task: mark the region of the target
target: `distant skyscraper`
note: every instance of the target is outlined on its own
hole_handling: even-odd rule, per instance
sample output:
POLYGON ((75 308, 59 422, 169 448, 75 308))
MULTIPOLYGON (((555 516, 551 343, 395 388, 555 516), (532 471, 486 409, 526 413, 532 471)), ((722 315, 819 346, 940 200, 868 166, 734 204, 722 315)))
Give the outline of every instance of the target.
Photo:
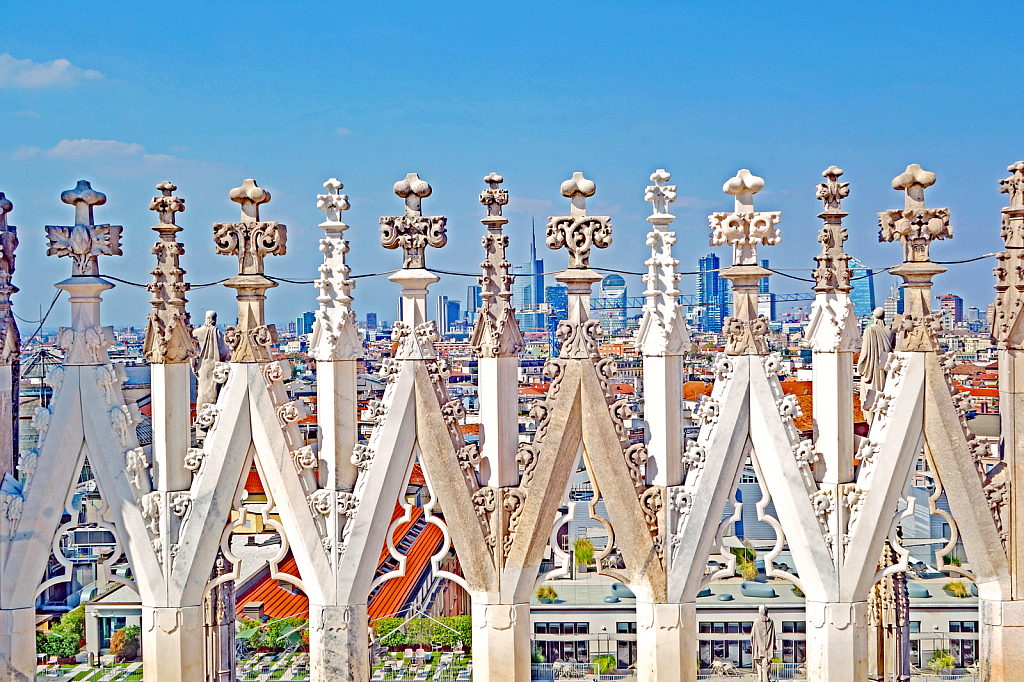
POLYGON ((482 299, 481 295, 482 289, 480 285, 470 285, 467 289, 466 312, 466 321, 471 324, 475 321, 476 314, 482 303, 482 299))
POLYGON ((980 319, 979 313, 979 309, 975 306, 970 306, 967 311, 966 318, 968 322, 978 322, 980 319))
POLYGON ((602 281, 599 295, 599 299, 605 307, 598 310, 598 314, 603 332, 607 334, 612 334, 626 327, 626 282, 620 275, 612 274, 605 277, 602 281))
POLYGON ((940 306, 943 316, 950 316, 955 324, 962 322, 964 317, 963 312, 963 299, 955 294, 948 294, 937 297, 940 302, 940 306))
POLYGON ((376 330, 378 325, 377 324, 377 314, 372 312, 366 314, 366 322, 365 326, 367 330, 376 330))
POLYGON ((862 262, 851 256, 848 263, 851 274, 851 284, 853 288, 849 296, 855 307, 855 314, 859 317, 869 316, 876 306, 873 282, 873 271, 865 266, 862 262))
MULTIPOLYGON (((759 294, 765 294, 769 293, 769 277, 764 277, 759 280, 759 294)), ((761 267, 765 269, 769 269, 769 259, 764 259, 760 261, 761 267)))
POLYGON ((701 307, 700 328, 705 331, 721 332, 724 319, 728 314, 729 302, 729 294, 728 281, 719 275, 720 262, 718 257, 713 253, 699 259, 698 297, 701 307))
POLYGON ((459 319, 459 313, 460 305, 458 301, 451 300, 446 296, 438 296, 437 301, 437 325, 439 333, 444 334, 448 333, 452 331, 452 327, 459 319))
POLYGON ((313 325, 315 321, 315 312, 305 312, 296 319, 296 335, 304 335, 312 333, 313 325))
POLYGON ((516 316, 520 323, 522 331, 544 331, 546 327, 544 314, 540 312, 539 308, 544 302, 544 267, 543 260, 537 258, 535 232, 531 242, 531 256, 529 262, 514 267, 513 272, 514 276, 512 303, 517 312, 516 316))
POLYGON ((566 319, 568 314, 567 289, 565 285, 560 284, 546 287, 545 294, 546 301, 550 307, 551 314, 558 320, 566 319))

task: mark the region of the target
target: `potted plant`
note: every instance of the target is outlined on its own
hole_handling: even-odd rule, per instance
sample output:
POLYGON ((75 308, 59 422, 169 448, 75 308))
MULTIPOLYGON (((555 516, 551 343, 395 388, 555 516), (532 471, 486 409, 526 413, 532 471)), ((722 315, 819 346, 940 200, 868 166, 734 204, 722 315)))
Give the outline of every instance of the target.
POLYGON ((541 604, 551 604, 558 596, 556 591, 551 586, 545 585, 537 589, 536 595, 541 604))
POLYGON ((588 572, 590 566, 593 565, 595 560, 593 543, 589 538, 581 537, 574 540, 573 548, 576 566, 583 573, 588 572))
POLYGON ((942 674, 955 667, 956 663, 950 654, 948 650, 942 649, 936 649, 932 657, 928 662, 928 668, 934 671, 938 674, 942 674))

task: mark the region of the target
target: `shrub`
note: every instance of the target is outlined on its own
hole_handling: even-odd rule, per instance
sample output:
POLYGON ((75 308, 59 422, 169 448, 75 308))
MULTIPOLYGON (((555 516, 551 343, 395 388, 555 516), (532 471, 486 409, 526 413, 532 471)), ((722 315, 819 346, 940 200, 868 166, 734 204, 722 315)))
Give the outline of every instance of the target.
POLYGON ((37 654, 48 654, 48 636, 46 633, 36 630, 36 650, 37 654))
POLYGON ((384 637, 380 640, 380 644, 389 647, 397 647, 407 645, 409 641, 406 633, 396 629, 401 625, 404 619, 398 618, 384 618, 374 622, 373 627, 375 632, 378 637, 384 637))
POLYGON ((85 614, 84 605, 81 605, 64 614, 56 625, 52 627, 52 632, 62 634, 67 634, 76 636, 80 640, 85 637, 85 614))
POLYGON ((944 649, 937 649, 927 664, 930 669, 939 673, 949 670, 956 666, 956 662, 949 653, 949 651, 944 649))
POLYGON ((967 586, 960 580, 952 580, 944 585, 943 589, 954 596, 961 598, 967 597, 969 593, 967 586))
POLYGON ((756 558, 756 553, 751 547, 731 547, 731 553, 736 556, 741 564, 748 562, 753 562, 756 558))
POLYGON ((531 663, 542 664, 546 662, 543 655, 539 649, 534 648, 531 655, 531 663))
POLYGON ((957 567, 961 567, 961 561, 959 557, 955 555, 950 555, 945 557, 944 558, 944 564, 947 565, 957 567))
POLYGON ((594 564, 594 547, 592 541, 588 538, 582 537, 576 539, 573 544, 576 564, 587 566, 594 564))
POLYGON ((79 648, 80 638, 73 634, 61 633, 55 633, 47 636, 46 643, 46 654, 60 658, 73 658, 78 654, 79 648))
POLYGON ((135 626, 130 626, 118 630, 111 636, 110 645, 110 653, 114 656, 116 661, 121 662, 133 660, 137 656, 139 647, 139 627, 135 626))
POLYGON ((617 668, 617 661, 615 655, 609 654, 603 654, 593 657, 592 662, 598 664, 599 674, 604 674, 617 668))
POLYGON ((544 585, 537 589, 536 593, 537 599, 550 599, 552 600, 557 599, 558 595, 552 586, 544 585))
POLYGON ((454 647, 461 641, 466 647, 471 646, 472 636, 471 616, 457 616, 455 617, 444 617, 437 619, 442 623, 449 627, 442 627, 435 624, 433 632, 434 641, 444 646, 454 647), (450 631, 448 628, 454 629, 458 633, 450 631))

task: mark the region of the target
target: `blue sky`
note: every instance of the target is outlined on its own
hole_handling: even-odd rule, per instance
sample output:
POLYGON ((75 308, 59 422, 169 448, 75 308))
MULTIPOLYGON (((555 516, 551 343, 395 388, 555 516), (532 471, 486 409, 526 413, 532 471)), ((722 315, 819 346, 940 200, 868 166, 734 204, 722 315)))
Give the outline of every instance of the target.
MULTIPOLYGON (((350 264, 355 274, 398 268, 402 256, 378 245, 378 217, 402 212, 391 185, 413 170, 434 187, 424 212, 448 217, 449 246, 427 256, 428 267, 473 272, 478 271, 482 177, 493 170, 503 175, 513 201, 508 208, 511 261, 527 260, 530 220, 568 212, 558 185, 578 169, 598 184, 590 212, 613 216, 614 244, 592 255, 593 265, 641 271, 647 254, 644 189, 658 167, 671 171, 680 196, 674 210, 683 270, 709 251, 707 213, 732 207, 720 185, 743 166, 767 181, 754 206, 782 212, 782 245, 761 250, 775 268, 813 268, 820 204, 813 197, 822 170, 834 162, 851 184, 848 251, 877 269, 899 261, 899 246, 877 243, 876 212, 903 205, 890 180, 914 162, 939 175, 926 194, 929 206, 950 206, 955 238, 932 248, 934 260, 955 260, 1000 249, 998 180, 1024 153, 1024 63, 1017 56, 1023 4, 823 3, 504 3, 336 3, 331 5, 192 2, 179 7, 138 3, 11 3, 0 32, 0 188, 16 206, 9 220, 19 228, 16 313, 31 320, 53 297, 52 283, 70 275, 67 259, 45 258, 44 224, 68 224, 74 213, 58 196, 84 178, 109 197, 96 220, 123 225, 123 258, 101 258, 101 271, 135 282, 148 282, 155 215, 146 209, 158 182, 171 179, 185 198, 183 263, 192 284, 221 279, 235 272, 234 258, 214 255, 211 223, 237 219, 227 192, 250 176, 274 195, 262 216, 288 225, 288 256, 268 260, 269 275, 313 280, 319 262, 316 196, 327 177, 341 178, 350 197, 350 264)), ((956 267, 936 280, 935 294, 954 292, 983 309, 992 299, 991 259, 956 267)), ((148 294, 121 284, 105 296, 105 323, 145 325, 148 294)), ((369 310, 393 320, 398 288, 383 278, 361 279, 354 293, 360 318, 369 310)), ((316 306, 313 287, 284 285, 270 292, 268 318, 279 323, 316 306)), ((213 307, 225 322, 234 319, 233 292, 217 286, 190 294, 192 319, 213 307)), ((432 290, 464 300, 469 278, 444 277, 432 290)), ((563 269, 567 255, 542 248, 547 270, 563 269)), ((773 291, 805 291, 809 285, 775 276, 773 291)), ((67 305, 61 300, 46 326, 68 323, 67 305)), ((639 278, 628 278, 631 295, 641 293, 639 278)), ((695 277, 687 277, 683 291, 694 293, 695 277)), ((876 283, 879 300, 891 280, 876 283)))

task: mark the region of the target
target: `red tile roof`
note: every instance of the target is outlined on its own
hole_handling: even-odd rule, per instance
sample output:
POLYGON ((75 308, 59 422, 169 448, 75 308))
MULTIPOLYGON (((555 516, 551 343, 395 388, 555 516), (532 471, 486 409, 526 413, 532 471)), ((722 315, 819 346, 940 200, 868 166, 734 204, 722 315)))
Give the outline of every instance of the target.
MULTIPOLYGON (((248 589, 238 594, 236 598, 236 615, 243 616, 245 604, 251 602, 263 602, 264 615, 273 620, 287 617, 298 616, 308 617, 309 604, 306 595, 300 591, 294 593, 279 586, 279 581, 271 578, 268 567, 265 577, 248 589)), ((299 572, 294 558, 290 553, 281 563, 279 567, 280 571, 291 575, 298 576, 299 572)))

